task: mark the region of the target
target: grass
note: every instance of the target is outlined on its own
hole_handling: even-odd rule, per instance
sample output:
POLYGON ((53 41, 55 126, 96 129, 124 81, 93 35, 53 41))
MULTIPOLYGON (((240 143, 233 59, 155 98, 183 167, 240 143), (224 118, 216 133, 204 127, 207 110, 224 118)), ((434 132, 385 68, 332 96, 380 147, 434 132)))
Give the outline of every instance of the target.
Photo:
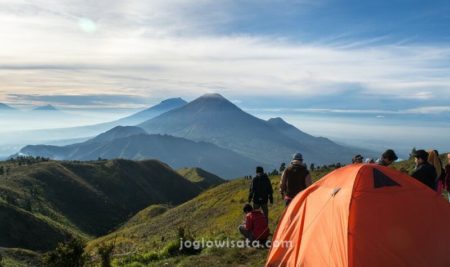
MULTIPOLYGON (((161 266, 168 264, 167 266, 190 266, 194 265, 199 266, 240 266, 262 265, 265 259, 267 251, 259 249, 222 249, 218 250, 208 249, 198 255, 190 256, 160 257, 151 262, 135 260, 134 263, 131 255, 160 254, 170 242, 176 241, 178 245, 178 229, 183 228, 197 240, 203 239, 212 240, 229 238, 233 240, 240 240, 241 238, 237 230, 244 218, 242 207, 247 202, 250 180, 238 179, 222 184, 203 193, 197 197, 185 203, 152 217, 143 217, 139 214, 131 219, 132 223, 128 223, 118 230, 108 235, 92 241, 88 245, 87 250, 94 254, 97 246, 104 242, 115 242, 116 246, 115 254, 127 256, 116 257, 120 264, 128 264, 134 266, 133 264, 143 264, 142 266, 161 266)), ((284 210, 284 203, 280 194, 274 193, 274 203, 270 208, 270 228, 273 232, 284 210)), ((271 180, 274 190, 278 193, 280 176, 271 176, 271 180)), ((312 173, 315 181, 330 171, 322 170, 312 173)))
POLYGON ((6 267, 27 267, 32 266, 37 267, 41 267, 40 254, 32 251, 21 249, 14 249, 0 248, 0 254, 2 257, 1 266, 6 267))
POLYGON ((18 247, 41 251, 53 249, 57 243, 65 239, 69 236, 76 236, 86 240, 105 234, 115 229, 126 221, 133 215, 152 204, 158 204, 177 205, 198 195, 202 191, 199 187, 184 178, 164 164, 154 160, 142 161, 113 160, 109 161, 74 162, 66 161, 54 161, 42 162, 26 165, 20 165, 9 162, 0 162, 0 166, 10 170, 0 176, 0 246, 7 247, 18 247))
MULTIPOLYGON (((36 249, 29 244, 46 242, 49 247, 68 233, 80 236, 86 240, 91 240, 85 250, 94 257, 93 267, 96 263, 96 250, 101 243, 114 243, 116 247, 114 253, 114 266, 263 266, 268 250, 251 248, 247 249, 230 248, 226 249, 205 249, 194 255, 174 253, 179 245, 179 229, 184 229, 187 236, 194 240, 222 240, 226 239, 241 240, 237 228, 243 221, 242 206, 247 202, 250 180, 240 179, 225 182, 204 192, 184 203, 179 194, 188 194, 183 197, 189 199, 189 188, 195 188, 193 195, 201 189, 195 183, 204 180, 197 172, 189 178, 184 178, 170 170, 164 165, 155 161, 137 162, 120 160, 116 161, 73 162, 49 162, 34 164, 30 166, 10 166, 9 175, 0 176, 0 246, 5 246, 5 241, 15 236, 27 240, 26 244, 21 247, 36 249), (95 239, 101 233, 85 229, 95 229, 93 221, 101 216, 112 221, 106 229, 110 230, 117 226, 117 230, 95 239), (83 208, 98 209, 97 213, 90 211, 74 219, 75 211, 83 212, 83 208), (87 199, 86 202, 79 202, 65 195, 72 195, 87 199), (175 194, 178 198, 168 204, 175 194), (87 220, 83 225, 78 220, 87 220), (23 233, 32 233, 25 238, 23 233), (193 184, 185 179, 193 179, 193 184), (62 196, 58 191, 65 192, 62 196)), ((34 266, 25 263, 30 260, 36 262, 37 254, 23 250, 0 250, 3 256, 3 263, 7 266, 34 266)), ((273 205, 269 207, 270 213, 270 229, 273 233, 284 210, 284 202, 278 193, 280 176, 270 176, 275 193, 273 205)), ((394 164, 393 168, 410 172, 414 169, 413 159, 394 164)), ((313 180, 317 180, 329 173, 332 169, 321 169, 312 172, 313 180)), ((189 176, 192 170, 185 169, 184 175, 189 176)))
MULTIPOLYGON (((170 257, 161 256, 166 246, 172 242, 177 241, 177 229, 184 228, 197 240, 205 239, 210 240, 229 238, 233 240, 241 239, 236 227, 243 222, 242 206, 246 203, 250 180, 238 179, 222 184, 203 193, 197 197, 179 206, 174 207, 154 216, 143 217, 139 216, 132 219, 133 224, 126 224, 117 231, 88 243, 87 250, 94 254, 96 246, 103 242, 116 242, 116 266, 242 266, 263 266, 267 255, 267 250, 255 249, 205 249, 200 254, 191 256, 181 255, 170 257), (153 255, 147 260, 138 259, 143 255, 153 255)), ((284 210, 284 204, 280 194, 275 193, 273 205, 269 207, 271 233, 273 232, 284 210)), ((395 163, 392 167, 399 170, 414 171, 414 160, 408 160, 403 162, 395 163)), ((322 169, 312 172, 314 182, 329 173, 332 169, 322 169)), ((280 176, 270 177, 275 192, 278 192, 280 176)))
POLYGON ((206 189, 211 188, 225 182, 226 181, 219 177, 200 168, 184 168, 177 170, 177 172, 191 182, 196 184, 203 189, 206 189))

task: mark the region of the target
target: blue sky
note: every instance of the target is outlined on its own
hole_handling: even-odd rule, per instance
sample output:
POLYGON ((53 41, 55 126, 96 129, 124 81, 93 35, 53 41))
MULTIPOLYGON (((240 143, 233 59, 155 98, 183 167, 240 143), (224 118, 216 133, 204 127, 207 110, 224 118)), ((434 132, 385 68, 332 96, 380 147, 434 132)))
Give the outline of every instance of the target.
POLYGON ((65 108, 142 108, 169 97, 183 97, 189 100, 205 93, 218 92, 248 108, 272 108, 374 110, 390 110, 402 112, 448 113, 450 108, 450 7, 449 1, 406 1, 266 0, 162 0, 144 1, 104 0, 95 1, 1 0, 0 5, 0 33, 4 41, 0 45, 0 102, 18 106, 39 105, 49 103, 65 108))

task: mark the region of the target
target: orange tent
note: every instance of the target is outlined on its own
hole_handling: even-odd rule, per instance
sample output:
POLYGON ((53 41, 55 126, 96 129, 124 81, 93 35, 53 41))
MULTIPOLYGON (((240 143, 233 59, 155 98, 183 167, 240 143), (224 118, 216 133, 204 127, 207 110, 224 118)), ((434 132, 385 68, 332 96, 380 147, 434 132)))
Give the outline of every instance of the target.
POLYGON ((358 164, 339 169, 328 175, 297 196, 286 210, 274 235, 272 247, 265 266, 346 267, 392 267, 409 266, 450 267, 450 204, 439 195, 411 177, 395 170, 373 164, 358 164))

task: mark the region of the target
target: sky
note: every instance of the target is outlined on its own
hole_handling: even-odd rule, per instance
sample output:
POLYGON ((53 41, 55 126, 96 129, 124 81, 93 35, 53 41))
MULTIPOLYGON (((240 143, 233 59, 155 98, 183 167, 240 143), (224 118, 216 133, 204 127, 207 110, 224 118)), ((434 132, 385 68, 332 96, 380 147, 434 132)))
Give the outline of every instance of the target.
POLYGON ((69 0, 54 1, 46 0, 0 0, 0 32, 2 39, 0 46, 0 101, 15 106, 49 103, 68 108, 103 107, 140 108, 168 97, 179 96, 192 99, 204 93, 219 92, 236 101, 244 102, 250 107, 259 106, 307 108, 382 109, 427 109, 439 106, 435 112, 448 111, 450 107, 450 3, 446 1, 391 0, 387 1, 287 0, 163 0, 141 1, 106 0, 91 1, 69 0))
MULTIPOLYGON (((301 124, 299 116, 307 114, 321 115, 336 120, 362 117, 371 119, 394 118, 383 125, 405 124, 418 118, 425 122, 437 122, 432 127, 449 127, 450 101, 450 2, 446 0, 423 1, 411 0, 381 0, 377 1, 333 0, 132 0, 0 0, 0 102, 26 110, 36 105, 51 104, 61 109, 84 110, 88 109, 111 110, 125 110, 142 109, 169 97, 180 97, 191 100, 205 93, 220 93, 242 107, 262 116, 275 116, 282 113, 301 124)), ((321 127, 309 129, 319 134, 321 127)))

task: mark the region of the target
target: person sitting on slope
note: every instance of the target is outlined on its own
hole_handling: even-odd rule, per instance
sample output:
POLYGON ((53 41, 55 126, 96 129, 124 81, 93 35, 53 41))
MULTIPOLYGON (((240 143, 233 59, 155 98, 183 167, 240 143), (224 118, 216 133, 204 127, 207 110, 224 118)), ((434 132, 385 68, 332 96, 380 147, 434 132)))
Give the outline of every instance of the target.
POLYGON ((266 218, 259 208, 254 210, 251 204, 246 204, 243 209, 245 216, 245 220, 243 224, 239 226, 239 232, 248 240, 252 242, 254 241, 258 241, 262 243, 266 242, 268 238, 270 233, 268 225, 266 218))

